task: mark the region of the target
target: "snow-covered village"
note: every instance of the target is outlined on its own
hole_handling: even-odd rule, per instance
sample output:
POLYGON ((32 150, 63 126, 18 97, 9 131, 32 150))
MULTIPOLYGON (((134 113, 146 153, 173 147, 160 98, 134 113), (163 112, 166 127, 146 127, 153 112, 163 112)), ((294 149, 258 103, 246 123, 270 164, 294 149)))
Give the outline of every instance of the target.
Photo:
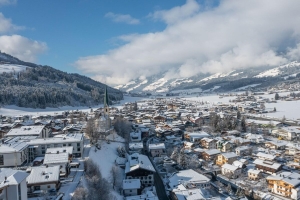
POLYGON ((168 199, 174 200, 221 199, 299 199, 300 177, 299 173, 300 165, 300 119, 289 118, 289 115, 271 116, 282 112, 281 103, 287 108, 291 102, 298 102, 298 98, 286 92, 273 93, 273 92, 256 94, 250 91, 220 95, 214 94, 199 96, 188 95, 171 98, 167 96, 162 97, 140 98, 125 96, 125 100, 115 106, 110 104, 109 95, 106 89, 102 106, 96 108, 69 110, 58 112, 45 111, 40 113, 34 113, 35 109, 16 115, 9 115, 5 108, 1 108, 0 131, 1 137, 0 155, 1 199, 70 199, 74 200, 89 199, 109 199, 128 200, 145 199, 149 200, 168 199))
POLYGON ((135 0, 128 1, 110 0, 0 0, 0 200, 300 200, 300 1, 294 0, 135 0))

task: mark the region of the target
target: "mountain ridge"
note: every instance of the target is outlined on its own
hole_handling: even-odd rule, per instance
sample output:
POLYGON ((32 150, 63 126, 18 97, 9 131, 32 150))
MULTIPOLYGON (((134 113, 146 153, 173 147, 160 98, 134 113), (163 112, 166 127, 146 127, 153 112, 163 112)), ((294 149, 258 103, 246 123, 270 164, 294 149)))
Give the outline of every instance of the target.
POLYGON ((125 92, 129 92, 138 93, 142 92, 149 93, 163 93, 174 92, 187 89, 193 89, 197 88, 201 91, 206 91, 225 92, 229 91, 238 90, 247 86, 252 87, 266 87, 270 85, 278 83, 292 78, 296 78, 299 73, 300 69, 300 62, 294 61, 287 64, 276 67, 264 67, 258 68, 238 69, 225 73, 206 74, 202 73, 186 78, 175 78, 167 79, 165 75, 166 72, 154 75, 147 77, 142 80, 138 79, 132 80, 127 84, 121 85, 115 87, 125 92))
MULTIPOLYGON (((64 72, 46 65, 39 65, 32 63, 22 61, 8 54, 0 52, 0 105, 16 105, 20 107, 37 108, 69 106, 91 106, 103 103, 104 91, 106 85, 88 77, 73 73, 64 72)), ((113 101, 117 101, 123 99, 123 94, 118 90, 107 86, 110 100, 113 101)))

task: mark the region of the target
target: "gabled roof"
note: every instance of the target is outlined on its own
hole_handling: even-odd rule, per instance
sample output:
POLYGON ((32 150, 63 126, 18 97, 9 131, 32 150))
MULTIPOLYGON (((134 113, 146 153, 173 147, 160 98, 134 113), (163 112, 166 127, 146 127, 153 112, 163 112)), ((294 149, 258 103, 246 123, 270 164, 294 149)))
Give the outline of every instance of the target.
POLYGON ((128 162, 126 164, 125 168, 125 172, 126 174, 130 172, 134 171, 138 169, 141 169, 153 172, 156 172, 151 162, 147 156, 141 154, 135 153, 131 155, 128 155, 128 162))
POLYGON ((59 180, 60 170, 60 166, 58 165, 56 166, 46 167, 42 166, 38 167, 33 167, 30 174, 27 178, 27 184, 34 184, 41 183, 41 184, 49 182, 58 182, 59 180))

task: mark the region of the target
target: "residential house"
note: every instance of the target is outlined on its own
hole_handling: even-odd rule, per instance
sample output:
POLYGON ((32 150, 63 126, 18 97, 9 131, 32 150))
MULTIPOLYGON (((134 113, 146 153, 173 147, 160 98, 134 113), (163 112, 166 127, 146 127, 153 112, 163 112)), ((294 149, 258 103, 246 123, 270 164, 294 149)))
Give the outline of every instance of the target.
POLYGON ((123 194, 126 198, 126 196, 131 196, 140 195, 141 193, 141 183, 140 179, 124 179, 122 185, 123 190, 123 194))
POLYGON ((213 139, 209 138, 204 138, 200 140, 200 143, 203 148, 208 149, 215 149, 216 147, 216 143, 217 141, 213 139))
POLYGON ((262 176, 261 171, 260 170, 250 169, 248 171, 248 178, 252 180, 259 180, 262 176))
POLYGON ((163 143, 156 143, 152 144, 149 144, 149 147, 148 148, 151 156, 154 157, 159 157, 163 155, 166 155, 165 146, 165 144, 163 143))
POLYGON ((252 162, 256 165, 255 166, 256 169, 266 173, 272 174, 276 174, 277 172, 281 170, 282 166, 280 163, 277 163, 273 161, 270 161, 257 159, 252 162))
POLYGON ((60 180, 60 166, 41 166, 37 167, 32 167, 31 170, 30 174, 27 178, 27 181, 28 193, 32 193, 36 191, 43 191, 41 190, 50 191, 58 191, 61 185, 60 180))
POLYGON ((227 164, 222 165, 221 169, 222 175, 226 176, 228 178, 238 178, 238 177, 242 172, 241 168, 238 167, 230 164, 225 163, 227 164))
POLYGON ((19 128, 14 128, 9 131, 5 136, 8 137, 27 136, 37 136, 37 138, 48 138, 51 133, 51 129, 47 127, 44 125, 38 125, 36 126, 23 126, 19 128))
POLYGON ((240 146, 235 149, 235 152, 238 156, 242 156, 251 155, 252 151, 252 149, 248 146, 240 146))
POLYGON ((125 169, 126 179, 140 179, 141 181, 142 186, 153 186, 154 184, 154 173, 156 172, 151 162, 147 156, 141 154, 135 153, 131 155, 128 155, 128 161, 126 162, 125 169))
POLYGON ((300 174, 296 173, 288 172, 282 172, 282 173, 275 175, 268 176, 266 179, 268 183, 268 187, 272 192, 276 194, 287 198, 294 199, 296 200, 300 198, 300 174))
POLYGON ((10 169, 11 168, 0 168, 0 199, 7 200, 27 200, 27 189, 26 178, 28 175, 27 173, 22 171, 10 169))
POLYGON ((221 152, 217 149, 211 149, 207 150, 204 150, 204 152, 202 152, 201 156, 203 160, 208 161, 214 161, 218 158, 217 157, 221 152))
POLYGON ((232 164, 236 159, 237 161, 237 157, 239 157, 233 152, 226 152, 228 153, 223 153, 219 154, 217 158, 216 163, 219 166, 221 166, 227 163, 228 164, 232 164))

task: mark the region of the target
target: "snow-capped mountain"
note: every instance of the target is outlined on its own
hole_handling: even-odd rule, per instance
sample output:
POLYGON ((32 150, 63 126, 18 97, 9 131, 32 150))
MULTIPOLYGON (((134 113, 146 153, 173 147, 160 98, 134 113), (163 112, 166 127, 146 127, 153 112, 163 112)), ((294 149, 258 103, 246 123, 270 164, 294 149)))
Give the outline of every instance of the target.
POLYGON ((188 89, 192 89, 198 91, 226 91, 231 90, 244 89, 248 87, 263 87, 268 85, 266 84, 273 84, 274 82, 283 81, 290 78, 296 78, 297 74, 300 73, 300 63, 296 61, 277 67, 272 68, 268 67, 245 69, 236 70, 226 73, 204 74, 198 74, 194 76, 187 78, 172 78, 170 79, 166 78, 166 72, 151 76, 141 80, 139 79, 133 80, 124 85, 120 85, 115 88, 128 92, 151 92, 149 93, 158 92, 173 92, 180 91, 188 89))

